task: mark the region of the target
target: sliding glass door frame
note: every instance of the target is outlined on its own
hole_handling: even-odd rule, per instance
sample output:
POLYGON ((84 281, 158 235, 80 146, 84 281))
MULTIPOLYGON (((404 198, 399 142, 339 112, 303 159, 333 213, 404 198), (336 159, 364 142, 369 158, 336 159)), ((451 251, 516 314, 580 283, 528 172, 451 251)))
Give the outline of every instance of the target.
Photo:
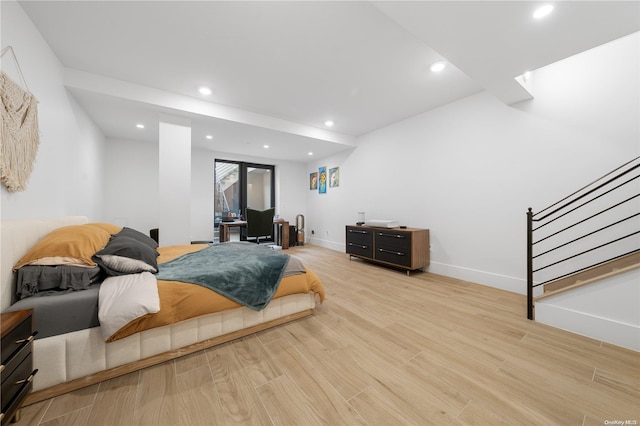
POLYGON ((217 163, 221 163, 234 164, 239 166, 239 198, 240 196, 239 208, 240 212, 233 212, 235 213, 239 213, 243 215, 248 204, 248 174, 250 169, 261 169, 268 170, 270 175, 270 185, 271 189, 270 194, 270 207, 275 207, 275 165, 270 165, 222 159, 215 159, 214 164, 214 181, 215 179, 216 167, 217 163))

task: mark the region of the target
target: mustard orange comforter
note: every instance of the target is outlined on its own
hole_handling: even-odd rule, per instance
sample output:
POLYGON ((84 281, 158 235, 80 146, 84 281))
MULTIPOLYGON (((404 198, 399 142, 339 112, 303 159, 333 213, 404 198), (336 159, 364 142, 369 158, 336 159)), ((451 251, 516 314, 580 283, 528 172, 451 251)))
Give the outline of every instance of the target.
MULTIPOLYGON (((171 281, 158 280, 158 290, 160 301, 160 312, 153 314, 148 314, 132 321, 120 329, 107 340, 107 342, 118 340, 141 331, 171 324, 202 315, 219 312, 241 307, 242 305, 204 287, 195 284, 171 281)), ((319 296, 320 302, 324 301, 324 289, 322 283, 314 272, 307 268, 307 273, 284 277, 281 281, 275 294, 274 299, 292 294, 313 292, 319 296)), ((164 263, 185 254, 197 251, 208 246, 204 244, 161 247, 158 249, 160 256, 157 263, 164 263)))

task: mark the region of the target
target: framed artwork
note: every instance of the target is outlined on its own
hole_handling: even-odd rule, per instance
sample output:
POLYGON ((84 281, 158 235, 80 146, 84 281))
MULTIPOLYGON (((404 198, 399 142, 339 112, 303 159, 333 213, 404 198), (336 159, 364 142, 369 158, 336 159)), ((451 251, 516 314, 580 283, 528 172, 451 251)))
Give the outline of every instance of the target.
POLYGON ((317 190, 318 188, 318 172, 312 172, 314 173, 310 173, 309 185, 309 189, 312 190, 317 190))
POLYGON ((327 170, 326 166, 324 166, 319 168, 318 177, 318 190, 320 194, 326 193, 327 187, 327 170))
POLYGON ((329 187, 338 187, 339 185, 339 167, 336 167, 329 169, 329 187))

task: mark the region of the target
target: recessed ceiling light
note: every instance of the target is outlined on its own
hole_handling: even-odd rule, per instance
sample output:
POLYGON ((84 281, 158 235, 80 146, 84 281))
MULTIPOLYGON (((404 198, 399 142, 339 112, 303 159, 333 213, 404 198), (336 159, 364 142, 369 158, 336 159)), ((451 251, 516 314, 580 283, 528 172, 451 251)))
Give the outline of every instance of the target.
POLYGON ((146 127, 142 124, 136 124, 136 127, 140 129, 144 129, 146 127))
POLYGON ((269 145, 266 144, 262 146, 265 148, 266 149, 270 148, 269 147, 269 145))
POLYGON ((313 152, 308 152, 308 155, 311 156, 313 155, 313 152))
POLYGON ((433 72, 439 72, 443 70, 446 66, 446 61, 442 60, 443 61, 438 61, 434 63, 430 66, 430 70, 433 72))
POLYGON ((206 96, 211 95, 212 92, 210 88, 203 86, 198 89, 201 94, 206 96))
POLYGON ((328 127, 332 127, 334 124, 335 123, 331 120, 326 120, 324 124, 328 127))
POLYGON ((211 135, 206 135, 206 139, 210 139, 209 140, 213 139, 213 136, 211 135))
POLYGON ((549 4, 542 6, 537 9, 536 10, 533 15, 533 18, 538 19, 540 19, 548 15, 553 11, 554 7, 553 5, 549 4))

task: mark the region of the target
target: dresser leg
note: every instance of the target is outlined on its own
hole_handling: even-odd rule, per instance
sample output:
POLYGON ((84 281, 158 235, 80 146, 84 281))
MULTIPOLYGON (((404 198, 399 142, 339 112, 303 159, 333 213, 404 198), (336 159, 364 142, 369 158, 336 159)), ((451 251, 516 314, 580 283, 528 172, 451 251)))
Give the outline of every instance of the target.
POLYGON ((20 421, 21 417, 21 409, 18 409, 15 413, 13 419, 12 417, 11 423, 15 423, 19 421, 20 421))

